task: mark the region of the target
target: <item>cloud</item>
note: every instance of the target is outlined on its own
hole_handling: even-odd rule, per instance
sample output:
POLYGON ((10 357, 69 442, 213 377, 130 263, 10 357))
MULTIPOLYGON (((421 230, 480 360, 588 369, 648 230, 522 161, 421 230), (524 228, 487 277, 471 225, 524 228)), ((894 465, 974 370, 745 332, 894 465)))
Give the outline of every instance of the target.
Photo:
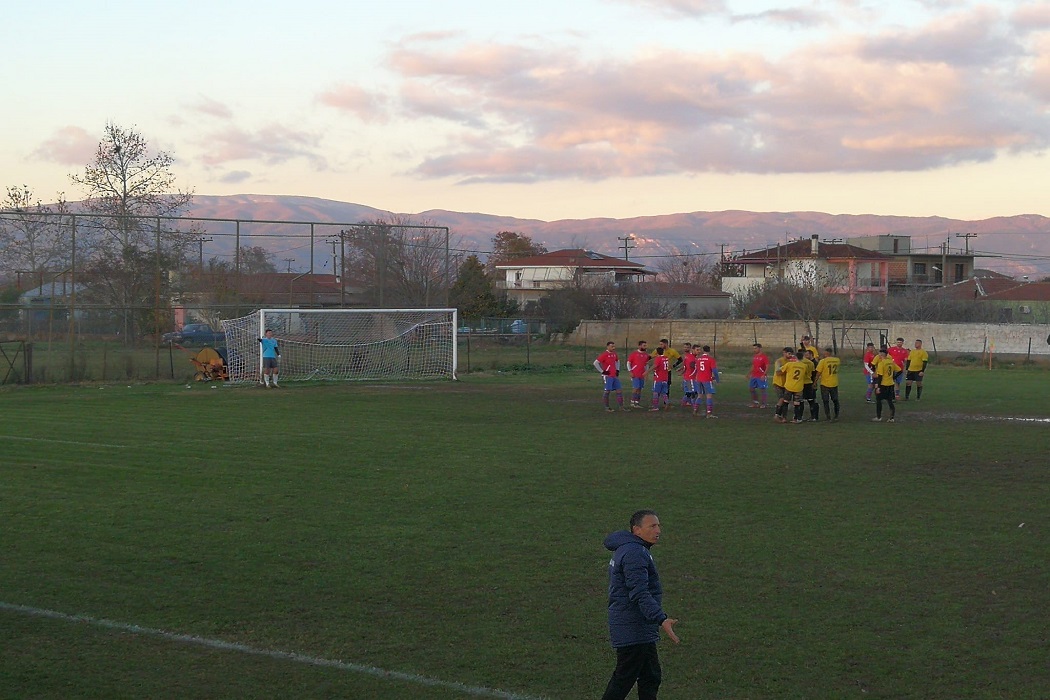
POLYGON ((77 126, 67 126, 57 130, 52 137, 40 144, 32 153, 32 157, 67 165, 78 165, 83 166, 93 161, 99 147, 99 138, 89 135, 87 131, 77 126))
POLYGON ((619 0, 621 2, 646 8, 652 8, 671 16, 701 17, 718 14, 725 14, 728 10, 726 0, 619 0))
POLYGON ((756 13, 740 14, 731 15, 731 20, 735 22, 755 21, 760 22, 766 22, 788 26, 807 27, 815 27, 831 23, 831 17, 823 12, 809 8, 799 7, 774 9, 756 13))
POLYGON ((386 97, 354 85, 339 85, 320 94, 317 99, 320 103, 351 114, 365 122, 385 122, 387 117, 385 108, 386 97))
POLYGON ((233 118, 233 113, 230 107, 225 104, 213 99, 202 96, 195 104, 190 107, 195 112, 220 119, 227 120, 233 118))
POLYGON ((246 181, 252 177, 252 173, 244 170, 235 170, 226 173, 218 179, 221 182, 227 184, 237 184, 246 181))
POLYGON ((423 177, 452 177, 464 182, 494 182, 710 172, 859 172, 920 170, 993 159, 1001 152, 1040 152, 1050 147, 1050 41, 1018 38, 1008 17, 982 8, 940 17, 919 28, 848 35, 839 33, 772 58, 755 51, 730 53, 661 50, 615 59, 586 58, 574 49, 535 41, 525 45, 489 43, 407 42, 392 49, 388 64, 401 75, 390 108, 406 120, 433 119, 456 125, 445 144, 432 150, 415 169, 423 177))
POLYGON ((317 138, 309 134, 292 130, 280 125, 271 125, 254 132, 233 126, 211 133, 202 145, 207 150, 201 159, 206 165, 217 166, 237 161, 254 160, 270 165, 280 164, 298 158, 305 158, 317 169, 327 169, 327 162, 320 153, 317 138))

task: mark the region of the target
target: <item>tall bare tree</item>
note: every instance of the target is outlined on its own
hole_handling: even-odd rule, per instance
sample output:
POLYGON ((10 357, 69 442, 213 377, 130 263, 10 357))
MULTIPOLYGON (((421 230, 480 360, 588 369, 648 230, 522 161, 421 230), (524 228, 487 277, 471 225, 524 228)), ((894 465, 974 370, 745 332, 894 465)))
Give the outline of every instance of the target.
POLYGON ((365 288, 373 303, 381 307, 402 306, 433 306, 444 301, 446 286, 446 273, 450 274, 460 264, 450 253, 452 242, 447 242, 444 231, 427 223, 416 224, 408 217, 394 216, 387 220, 379 219, 369 223, 352 227, 343 234, 344 257, 347 277, 353 282, 365 288))
POLYGON ((154 249, 159 232, 164 252, 180 254, 192 235, 166 225, 158 232, 156 222, 139 217, 160 217, 177 215, 191 203, 194 192, 177 190, 173 173, 174 157, 163 151, 153 151, 144 137, 133 128, 126 129, 109 121, 93 161, 86 166, 82 175, 69 175, 72 182, 82 188, 86 198, 83 204, 85 211, 96 216, 95 244, 100 248, 121 253, 131 247, 146 250, 154 249))
POLYGON ((658 274, 658 280, 663 282, 691 284, 707 287, 718 287, 720 283, 720 272, 717 257, 708 254, 689 252, 675 245, 666 257, 660 258, 654 266, 658 274))
POLYGON ((4 211, 0 215, 0 269, 29 275, 35 284, 41 284, 45 275, 61 273, 69 265, 71 250, 71 234, 69 224, 62 215, 68 212, 68 206, 60 192, 57 203, 44 205, 28 186, 9 186, 0 207, 4 211))
POLYGON ((202 232, 198 228, 183 229, 159 218, 177 215, 192 201, 193 193, 177 189, 172 168, 175 158, 162 151, 153 151, 144 137, 133 128, 127 129, 109 121, 94 158, 81 175, 70 175, 71 181, 83 189, 86 198, 82 206, 92 219, 83 227, 83 234, 88 240, 90 259, 87 269, 99 303, 112 305, 122 311, 125 343, 138 336, 143 316, 136 309, 153 308, 154 331, 160 329, 161 307, 167 305, 166 272, 180 265, 192 240, 202 232))

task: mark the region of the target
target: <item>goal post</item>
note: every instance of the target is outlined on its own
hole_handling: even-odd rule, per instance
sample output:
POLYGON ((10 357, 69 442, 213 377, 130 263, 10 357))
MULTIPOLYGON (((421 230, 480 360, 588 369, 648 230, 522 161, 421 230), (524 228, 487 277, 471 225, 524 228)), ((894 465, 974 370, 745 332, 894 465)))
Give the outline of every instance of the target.
POLYGON ((272 330, 280 351, 279 374, 282 381, 331 380, 407 380, 440 378, 455 379, 457 368, 457 309, 261 309, 245 317, 222 321, 226 339, 228 373, 231 382, 261 382, 262 360, 259 341, 267 329, 272 330))

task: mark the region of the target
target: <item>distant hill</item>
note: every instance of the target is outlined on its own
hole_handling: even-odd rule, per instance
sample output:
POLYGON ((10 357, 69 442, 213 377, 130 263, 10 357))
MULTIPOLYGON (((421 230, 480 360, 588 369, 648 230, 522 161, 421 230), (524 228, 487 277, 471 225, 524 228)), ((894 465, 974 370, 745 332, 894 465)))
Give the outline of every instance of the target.
MULTIPOLYGON (((491 248, 491 238, 502 230, 522 233, 552 249, 582 247, 617 256, 621 242, 616 239, 632 233, 636 238, 631 256, 658 255, 676 248, 686 251, 706 252, 752 250, 796 238, 818 234, 822 239, 847 238, 866 235, 893 234, 913 236, 913 249, 937 249, 947 240, 956 251, 968 243, 971 250, 1005 257, 978 258, 977 265, 1015 274, 1050 275, 1050 219, 1035 214, 970 221, 943 218, 864 215, 835 215, 817 212, 759 212, 735 211, 682 213, 621 219, 598 218, 549 221, 434 209, 418 213, 390 212, 359 204, 298 196, 242 195, 220 196, 196 195, 190 216, 232 219, 330 222, 348 224, 386 218, 393 214, 409 217, 413 222, 448 226, 457 240, 457 247, 486 252, 491 248), (978 236, 966 242, 954 234, 975 232, 978 236)), ((282 253, 282 258, 293 254, 298 268, 309 265, 309 252, 290 246, 272 233, 263 241, 249 240, 241 244, 260 245, 282 253)))

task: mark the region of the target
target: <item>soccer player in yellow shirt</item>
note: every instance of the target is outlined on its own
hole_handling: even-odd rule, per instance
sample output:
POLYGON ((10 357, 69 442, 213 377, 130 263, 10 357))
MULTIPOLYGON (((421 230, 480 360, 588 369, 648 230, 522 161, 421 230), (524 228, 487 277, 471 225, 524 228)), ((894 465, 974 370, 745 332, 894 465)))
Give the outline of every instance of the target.
POLYGON ((807 367, 807 371, 803 391, 803 399, 810 407, 810 421, 819 421, 819 405, 816 399, 816 382, 815 371, 817 359, 811 350, 800 351, 801 360, 807 367))
POLYGON ((876 417, 872 420, 879 423, 882 419, 882 405, 884 401, 888 404, 890 412, 889 422, 895 422, 895 392, 896 386, 894 378, 901 369, 888 354, 888 348, 883 346, 876 357, 874 374, 876 383, 876 417))
POLYGON ((786 419, 787 407, 790 403, 794 408, 794 423, 802 423, 803 408, 802 401, 806 373, 810 371, 806 364, 802 361, 803 353, 799 352, 794 356, 786 356, 785 361, 782 365, 780 371, 784 385, 784 396, 779 400, 775 420, 782 423, 790 422, 786 419))
POLYGON ((907 360, 907 367, 905 397, 904 400, 908 401, 910 397, 913 382, 917 384, 916 397, 917 401, 921 400, 924 374, 928 365, 929 357, 927 351, 923 349, 921 340, 916 340, 914 344, 914 348, 909 352, 907 360))
POLYGON ((784 394, 784 376, 781 370, 784 363, 795 358, 792 349, 788 347, 783 347, 781 356, 776 359, 773 366, 772 379, 776 401, 774 406, 779 408, 779 403, 784 394))
POLYGON ((838 421, 840 413, 839 388, 839 372, 841 364, 841 360, 833 354, 833 348, 825 348, 823 356, 817 364, 816 371, 820 387, 821 398, 825 411, 826 416, 833 422, 838 421), (834 415, 832 415, 829 403, 834 405, 834 415))

